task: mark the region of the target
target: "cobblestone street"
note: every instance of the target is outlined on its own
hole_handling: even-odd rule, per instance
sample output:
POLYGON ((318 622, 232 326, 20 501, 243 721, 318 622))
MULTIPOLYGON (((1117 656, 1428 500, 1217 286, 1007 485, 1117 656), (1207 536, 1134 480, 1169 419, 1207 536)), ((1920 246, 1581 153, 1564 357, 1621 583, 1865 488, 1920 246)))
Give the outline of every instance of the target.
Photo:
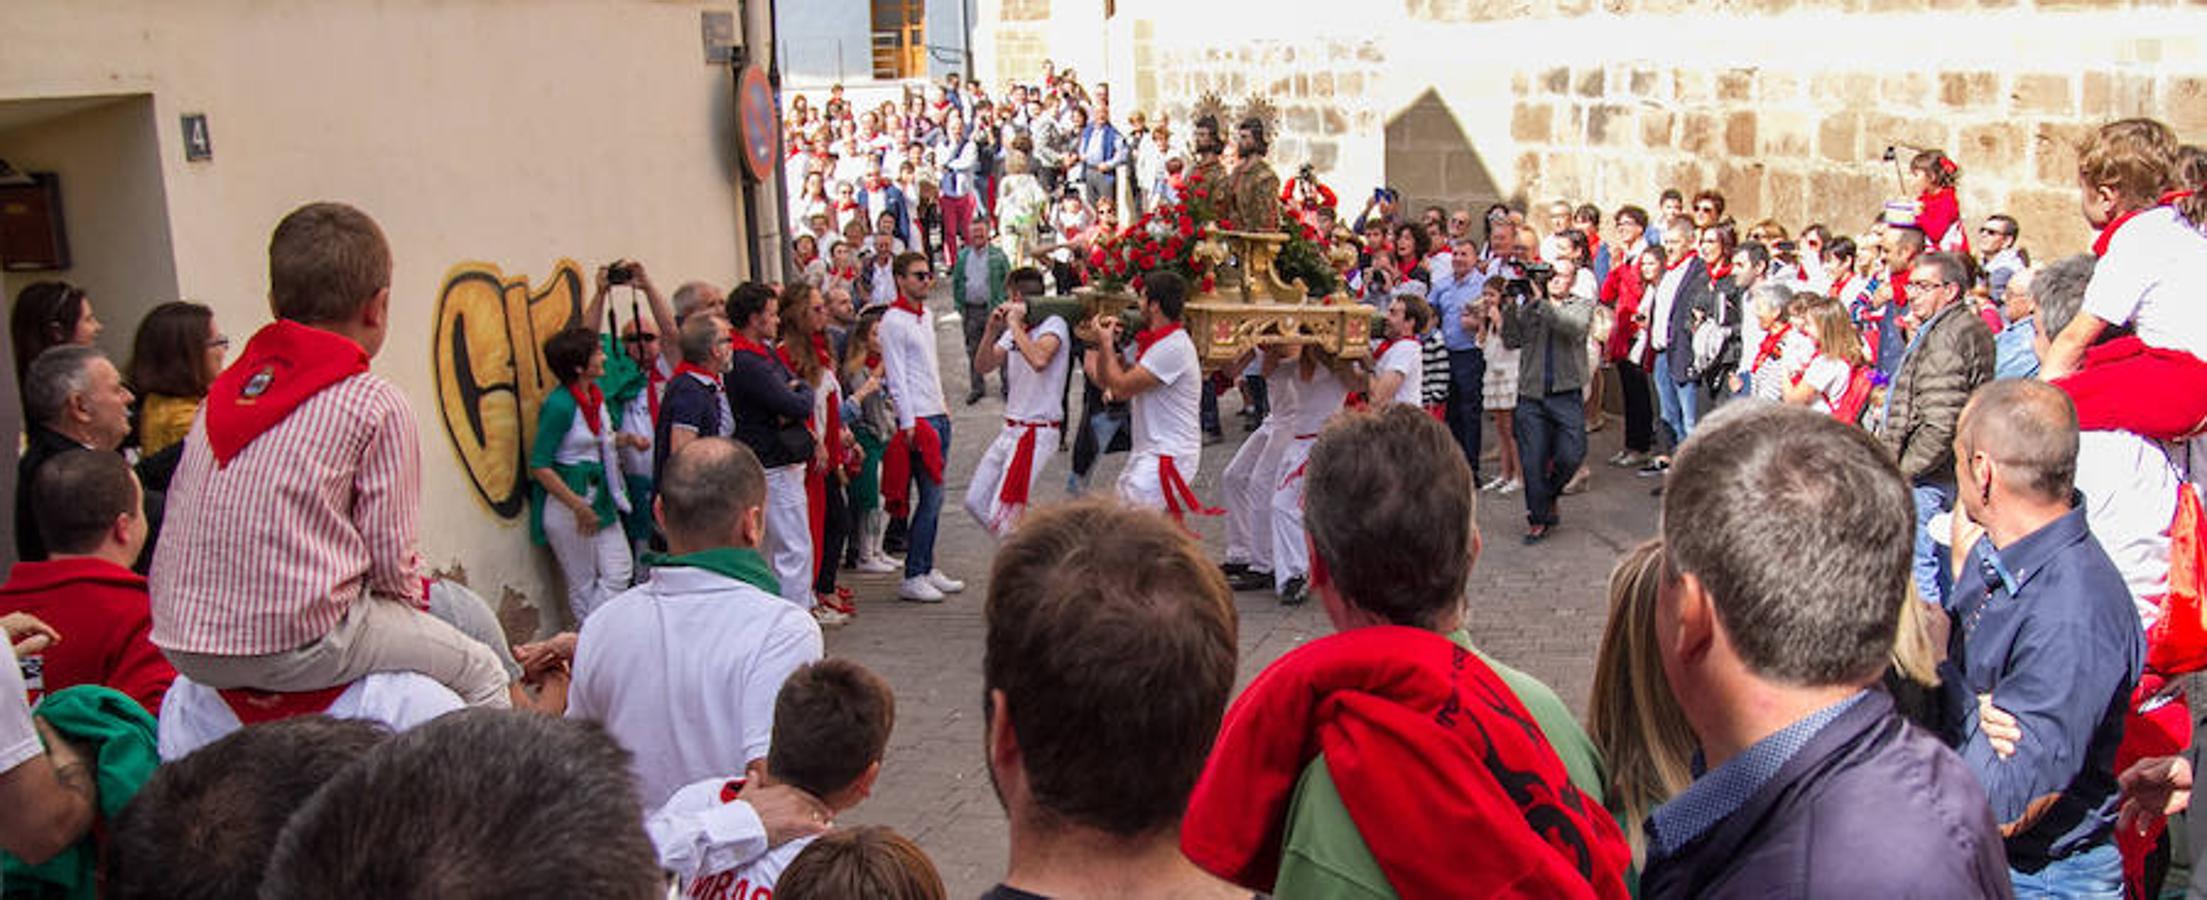
MULTIPOLYGON (((989 783, 982 748, 982 607, 994 543, 958 505, 975 462, 1001 423, 1001 402, 994 392, 974 407, 964 406, 963 347, 956 318, 938 321, 941 360, 955 424, 938 565, 968 584, 966 591, 935 607, 897 602, 893 576, 845 576, 859 599, 860 617, 826 637, 827 653, 858 660, 887 678, 897 691, 897 725, 874 796, 840 821, 891 825, 920 842, 940 867, 952 897, 974 897, 1004 874, 1006 825, 989 783)), ((1525 524, 1520 497, 1482 494, 1478 517, 1486 545, 1471 575, 1469 628, 1481 649, 1548 682, 1582 715, 1605 613, 1604 587, 1610 566, 1623 551, 1655 531, 1658 501, 1647 493, 1654 481, 1601 463, 1619 448, 1620 426, 1613 415, 1610 427, 1590 436, 1589 458, 1596 470, 1590 491, 1562 501, 1563 526, 1544 544, 1528 549, 1517 540, 1525 524)), ((1319 602, 1284 608, 1268 591, 1239 594, 1242 684, 1287 650, 1330 631, 1319 602)), ((1227 442, 1206 449, 1194 487, 1208 503, 1218 498, 1218 478, 1242 435, 1234 394, 1222 398, 1227 442)), ((1050 455, 1040 503, 1062 498, 1070 453, 1050 455)), ((1223 520, 1190 516, 1214 559, 1223 551, 1223 520)), ((1125 456, 1106 455, 1091 480, 1096 489, 1109 491, 1125 456)), ((939 295, 932 304, 940 317, 949 304, 939 295)))

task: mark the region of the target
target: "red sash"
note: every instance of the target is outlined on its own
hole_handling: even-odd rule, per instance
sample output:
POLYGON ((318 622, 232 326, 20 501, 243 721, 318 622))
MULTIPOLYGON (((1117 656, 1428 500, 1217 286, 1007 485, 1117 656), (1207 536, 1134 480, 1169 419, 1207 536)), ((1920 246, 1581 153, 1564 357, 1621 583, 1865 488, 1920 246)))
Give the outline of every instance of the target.
POLYGON ((226 464, 254 440, 283 421, 296 407, 328 387, 369 370, 369 356, 361 346, 340 334, 281 319, 260 329, 248 342, 238 361, 223 371, 210 386, 205 402, 207 436, 218 466, 226 464))
POLYGON ((998 495, 1001 508, 994 526, 1016 519, 1020 512, 1030 502, 1030 490, 1039 430, 1046 428, 1062 428, 1062 422, 1006 420, 1006 427, 1023 429, 1005 471, 998 495))
POLYGON ((318 690, 280 693, 247 689, 221 689, 216 693, 246 727, 302 716, 324 714, 352 684, 346 683, 318 690))
POLYGON ((1203 505, 1185 478, 1179 471, 1173 456, 1161 454, 1158 458, 1159 481, 1169 515, 1177 522, 1182 522, 1186 513, 1208 516, 1222 515, 1224 510, 1203 505))

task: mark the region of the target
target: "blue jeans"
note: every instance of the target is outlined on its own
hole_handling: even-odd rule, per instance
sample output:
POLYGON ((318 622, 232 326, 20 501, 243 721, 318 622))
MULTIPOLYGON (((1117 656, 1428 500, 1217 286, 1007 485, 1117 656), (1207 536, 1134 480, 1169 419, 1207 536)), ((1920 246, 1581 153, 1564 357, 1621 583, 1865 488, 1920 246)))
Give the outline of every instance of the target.
MULTIPOLYGON (((913 507, 907 542, 904 575, 908 578, 926 575, 934 569, 934 550, 944 492, 943 484, 926 477, 920 451, 914 447, 911 452, 913 476, 918 485, 918 497, 913 507)), ((942 455, 947 465, 952 434, 951 421, 947 415, 923 416, 940 438, 942 455)))
POLYGON ((1475 348, 1466 350, 1449 349, 1450 390, 1445 410, 1445 419, 1474 475, 1475 484, 1479 472, 1484 422, 1483 389, 1486 367, 1483 351, 1475 348))
POLYGON ((1524 494, 1530 525, 1555 525, 1559 520, 1554 508, 1562 489, 1583 463, 1587 444, 1584 426, 1584 400, 1579 390, 1552 393, 1539 399, 1519 395, 1512 427, 1524 470, 1524 494))
POLYGON ((2038 898, 2106 898, 2118 900, 2124 896, 2122 862, 2119 851, 2111 839, 2090 850, 2053 862, 2037 873, 2026 873, 2011 868, 2011 880, 2017 900, 2034 900, 2038 898))
POLYGON ((1947 548, 1934 541, 1928 527, 1930 519, 1940 513, 1950 511, 1955 503, 1955 485, 1917 479, 1912 485, 1916 516, 1915 552, 1912 570, 1914 579, 1923 600, 1937 607, 1945 608, 1951 582, 1950 554, 1947 548))
POLYGON ((1655 384, 1663 421, 1670 430, 1674 446, 1685 441, 1699 418, 1701 403, 1699 383, 1693 381, 1679 382, 1671 378, 1670 357, 1674 350, 1665 350, 1658 353, 1651 378, 1655 384))

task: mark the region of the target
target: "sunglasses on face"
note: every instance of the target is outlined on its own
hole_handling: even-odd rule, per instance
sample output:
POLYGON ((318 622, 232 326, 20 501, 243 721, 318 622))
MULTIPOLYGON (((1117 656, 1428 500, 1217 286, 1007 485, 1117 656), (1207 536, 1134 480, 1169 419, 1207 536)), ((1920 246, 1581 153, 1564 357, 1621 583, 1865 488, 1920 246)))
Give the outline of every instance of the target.
POLYGON ((935 275, 932 271, 926 270, 919 270, 906 273, 904 277, 920 281, 929 281, 934 279, 935 275))
POLYGON ((2013 237, 2012 234, 2003 230, 1989 227, 1982 227, 1978 230, 1981 235, 1988 236, 2013 237))

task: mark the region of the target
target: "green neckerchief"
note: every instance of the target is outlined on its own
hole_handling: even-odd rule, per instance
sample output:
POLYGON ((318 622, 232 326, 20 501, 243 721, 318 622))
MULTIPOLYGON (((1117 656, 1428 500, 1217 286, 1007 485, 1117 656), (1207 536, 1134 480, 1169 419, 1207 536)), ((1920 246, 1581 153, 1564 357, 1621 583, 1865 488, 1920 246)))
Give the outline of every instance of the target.
POLYGON ((721 547, 680 555, 647 552, 643 559, 645 565, 656 568, 677 566, 699 568, 751 585, 769 594, 778 595, 780 590, 778 579, 763 556, 753 548, 721 547))

